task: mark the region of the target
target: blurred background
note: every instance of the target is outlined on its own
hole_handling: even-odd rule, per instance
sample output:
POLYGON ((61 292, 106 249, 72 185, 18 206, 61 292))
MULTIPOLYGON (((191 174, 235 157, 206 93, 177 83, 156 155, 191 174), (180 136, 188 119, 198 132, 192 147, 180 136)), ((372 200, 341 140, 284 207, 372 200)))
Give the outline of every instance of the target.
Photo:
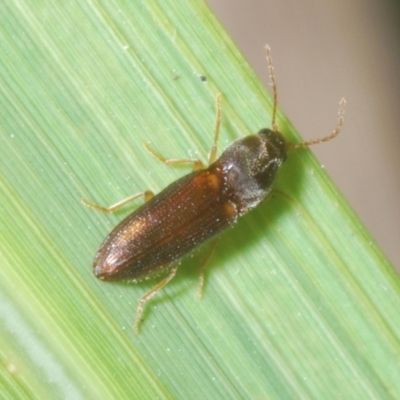
POLYGON ((326 0, 319 2, 308 0, 208 0, 209 5, 215 12, 263 81, 268 85, 268 73, 264 47, 268 43, 271 47, 278 89, 279 105, 305 139, 317 138, 327 134, 336 126, 338 103, 343 95, 347 101, 344 128, 340 137, 328 144, 316 146, 312 149, 396 268, 400 271, 400 26, 400 1, 392 0, 369 1, 365 0, 326 0))

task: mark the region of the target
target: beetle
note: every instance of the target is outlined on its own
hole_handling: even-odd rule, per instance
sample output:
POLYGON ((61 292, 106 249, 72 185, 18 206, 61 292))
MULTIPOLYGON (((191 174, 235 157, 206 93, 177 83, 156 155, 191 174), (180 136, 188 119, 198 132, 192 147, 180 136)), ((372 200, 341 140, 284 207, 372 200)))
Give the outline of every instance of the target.
MULTIPOLYGON (((167 165, 186 164, 193 164, 193 171, 172 183, 156 195, 149 191, 137 194, 113 206, 107 208, 82 200, 87 206, 110 212, 141 196, 145 196, 145 203, 116 226, 102 243, 94 259, 93 270, 96 277, 106 281, 131 281, 136 282, 153 277, 167 269, 171 271, 154 287, 142 296, 139 302, 135 322, 135 332, 138 333, 145 304, 175 276, 180 259, 200 245, 213 238, 236 222, 238 218, 264 201, 271 193, 274 181, 281 165, 286 160, 288 150, 303 147, 331 140, 339 134, 344 121, 344 98, 340 103, 338 124, 331 134, 320 139, 297 143, 288 142, 279 131, 276 123, 277 101, 277 91, 270 50, 267 45, 267 60, 273 91, 272 129, 263 128, 256 134, 246 136, 235 141, 217 158, 217 144, 221 122, 221 95, 217 94, 216 109, 216 120, 213 143, 208 158, 208 167, 204 167, 201 161, 189 159, 168 160, 146 147, 154 156, 167 165)), ((201 266, 199 298, 201 297, 204 283, 204 267, 215 246, 214 244, 201 266)))

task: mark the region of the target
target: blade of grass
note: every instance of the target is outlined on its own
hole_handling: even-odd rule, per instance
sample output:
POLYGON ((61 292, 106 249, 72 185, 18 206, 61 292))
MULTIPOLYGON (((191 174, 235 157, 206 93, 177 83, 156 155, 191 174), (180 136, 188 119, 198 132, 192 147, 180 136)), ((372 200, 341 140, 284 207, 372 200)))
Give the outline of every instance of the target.
MULTIPOLYGON (((201 254, 185 260, 177 278, 147 307, 140 337, 133 336, 133 321, 137 300, 152 284, 106 284, 95 280, 90 269, 92 258, 105 234, 135 206, 109 216, 87 209, 80 202, 81 196, 106 206, 146 188, 158 191, 187 171, 167 168, 151 158, 142 147, 143 140, 167 157, 195 156, 205 159, 212 140, 215 93, 223 93, 223 120, 220 149, 233 140, 269 125, 272 101, 208 8, 200 2, 147 2, 120 0, 34 5, 27 1, 4 5, 0 11, 2 54, 0 61, 1 96, 0 219, 1 248, 0 315, 1 392, 12 398, 223 398, 339 398, 390 398, 400 394, 398 375, 399 339, 399 281, 391 266, 308 149, 292 152, 276 186, 288 196, 276 195, 223 236, 208 269, 204 301, 197 301, 197 267, 201 254)), ((287 119, 279 113, 279 128, 288 138, 296 135, 287 119)))

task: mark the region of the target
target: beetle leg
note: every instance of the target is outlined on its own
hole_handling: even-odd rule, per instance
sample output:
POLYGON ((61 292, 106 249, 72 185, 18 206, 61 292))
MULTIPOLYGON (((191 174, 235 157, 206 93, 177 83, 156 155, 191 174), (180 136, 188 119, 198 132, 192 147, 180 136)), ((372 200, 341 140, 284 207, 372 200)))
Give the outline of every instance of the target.
POLYGON ((160 161, 169 166, 184 165, 193 165, 193 171, 197 170, 204 169, 204 165, 200 160, 196 159, 185 158, 183 159, 167 159, 158 153, 153 150, 147 143, 144 143, 144 145, 151 155, 158 159, 160 161))
POLYGON ((213 163, 216 159, 217 153, 217 145, 219 137, 219 134, 221 122, 221 93, 218 93, 216 99, 216 118, 213 143, 209 153, 208 162, 209 165, 213 163))
POLYGON ((137 312, 135 320, 134 327, 135 334, 139 334, 139 327, 144 309, 145 304, 159 291, 165 286, 173 279, 176 274, 177 269, 179 265, 175 265, 171 270, 167 277, 165 278, 154 287, 142 296, 140 300, 137 308, 137 312))
POLYGON ((153 196, 154 198, 154 193, 151 191, 145 191, 136 194, 116 203, 108 207, 106 207, 93 203, 89 202, 83 198, 81 199, 82 203, 86 205, 88 207, 100 210, 104 212, 111 213, 122 207, 132 201, 142 196, 145 198, 145 202, 149 201, 153 196))
POLYGON ((205 272, 205 268, 214 252, 217 244, 218 242, 218 238, 213 240, 207 253, 200 266, 199 287, 198 299, 202 299, 204 291, 205 275, 204 270, 205 272))

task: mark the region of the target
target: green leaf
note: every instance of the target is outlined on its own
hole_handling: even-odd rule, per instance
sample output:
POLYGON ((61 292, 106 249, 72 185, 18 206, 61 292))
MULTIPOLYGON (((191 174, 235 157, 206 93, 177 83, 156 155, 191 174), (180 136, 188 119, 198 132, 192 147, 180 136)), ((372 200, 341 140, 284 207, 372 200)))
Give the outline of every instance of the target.
MULTIPOLYGON (((141 143, 148 142, 167 158, 198 157, 205 161, 212 141, 216 93, 223 94, 223 120, 219 150, 233 140, 270 126, 271 98, 206 5, 198 1, 104 1, 83 2, 6 2, 0 9, 1 146, 0 151, 0 319, 0 390, 3 398, 139 399, 328 398, 400 398, 399 361, 400 291, 398 275, 308 149, 292 150, 276 185, 279 192, 224 234, 208 267, 204 299, 198 302, 198 267, 202 257, 201 251, 184 260, 175 279, 146 306, 140 335, 134 336, 133 325, 138 300, 155 282, 112 284, 96 280, 91 271, 92 259, 100 243, 114 225, 135 208, 134 204, 110 216, 83 206, 81 197, 106 206, 148 188, 157 192, 188 171, 184 168, 168 168, 150 156, 141 143)), ((278 114, 280 131, 291 140, 300 140, 284 115, 278 114)))

